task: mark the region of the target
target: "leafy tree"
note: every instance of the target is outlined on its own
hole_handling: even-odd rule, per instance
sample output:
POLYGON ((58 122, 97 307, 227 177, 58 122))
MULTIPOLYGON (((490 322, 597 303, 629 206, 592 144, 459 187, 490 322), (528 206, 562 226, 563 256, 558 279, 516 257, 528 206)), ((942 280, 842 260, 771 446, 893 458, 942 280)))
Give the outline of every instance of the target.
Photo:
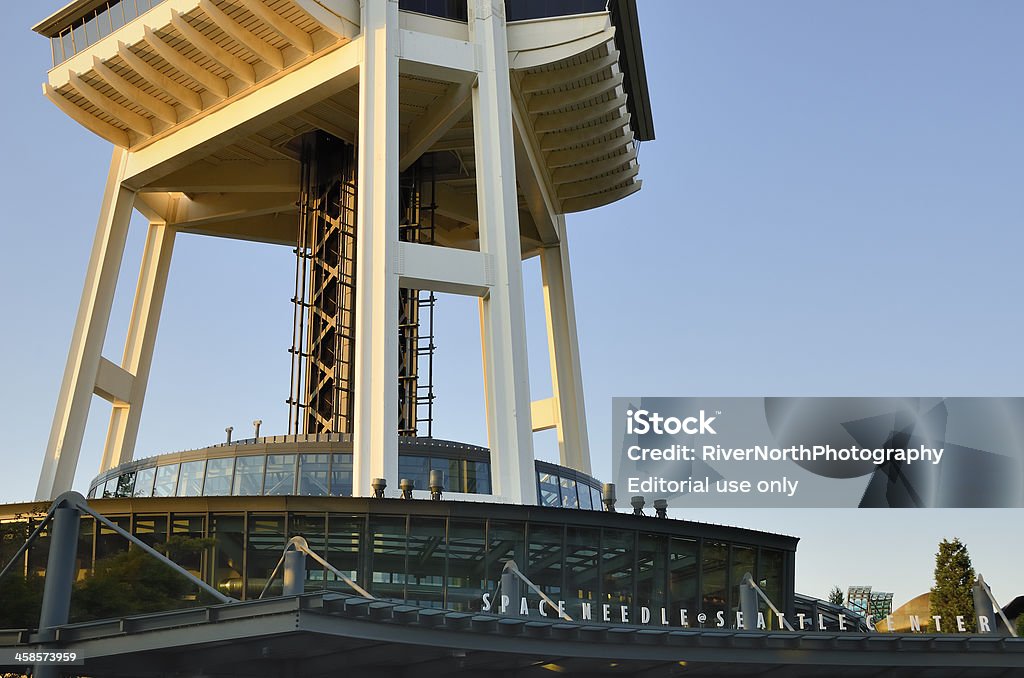
POLYGON ((828 602, 834 605, 840 605, 840 606, 844 604, 844 595, 840 587, 836 586, 829 592, 828 598, 828 602))
POLYGON ((973 596, 972 590, 975 583, 975 572, 966 546, 957 537, 950 541, 944 540, 939 544, 934 572, 935 586, 931 589, 930 602, 930 614, 942 616, 942 627, 944 632, 956 631, 956 616, 963 616, 968 632, 974 632, 976 625, 974 617, 973 596))
MULTIPOLYGON (((74 622, 207 605, 214 601, 192 583, 137 547, 98 561, 90 575, 75 583, 72 594, 70 620, 74 622)), ((9 573, 0 584, 0 628, 36 628, 40 613, 44 578, 32 575, 27 577, 20 573, 9 573)), ((213 540, 175 536, 155 547, 176 561, 208 549, 213 540)))
MULTIPOLYGON (((134 548, 97 562, 91 575, 78 583, 72 596, 71 621, 84 621, 205 605, 212 602, 207 595, 200 592, 195 585, 141 549, 134 548)), ((176 536, 157 548, 173 560, 202 551, 210 546, 211 540, 176 536)))
POLYGON ((1024 638, 1024 614, 1022 614, 1016 618, 1016 629, 1018 637, 1024 638))

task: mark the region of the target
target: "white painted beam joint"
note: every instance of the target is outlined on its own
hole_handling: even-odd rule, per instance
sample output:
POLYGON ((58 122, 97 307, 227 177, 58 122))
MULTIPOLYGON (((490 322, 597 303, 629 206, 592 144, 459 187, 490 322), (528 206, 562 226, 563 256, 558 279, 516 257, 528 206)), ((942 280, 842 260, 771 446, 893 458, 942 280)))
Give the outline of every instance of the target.
POLYGON ((559 424, 558 417, 558 405, 557 400, 553 397, 545 399, 532 401, 531 406, 532 430, 538 432, 557 428, 559 424))
POLYGON ((134 377, 131 373, 101 356, 94 389, 95 394, 112 403, 130 403, 132 389, 134 381, 134 377))
POLYGON ((481 297, 485 296, 494 284, 493 257, 484 253, 416 243, 401 242, 396 250, 395 272, 399 277, 400 287, 481 297))

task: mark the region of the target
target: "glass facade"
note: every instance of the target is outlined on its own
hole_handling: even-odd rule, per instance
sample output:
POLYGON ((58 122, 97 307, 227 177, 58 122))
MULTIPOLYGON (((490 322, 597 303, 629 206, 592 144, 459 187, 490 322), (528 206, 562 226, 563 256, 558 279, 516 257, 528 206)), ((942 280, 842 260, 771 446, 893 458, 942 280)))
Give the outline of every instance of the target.
MULTIPOLYGON (((352 452, 336 452, 320 449, 307 453, 301 448, 298 454, 242 454, 238 456, 178 461, 180 455, 166 455, 176 461, 162 461, 160 457, 130 463, 94 480, 88 498, 228 496, 352 496, 352 452)), ((399 479, 412 479, 417 490, 428 490, 430 471, 441 470, 444 479, 445 491, 470 494, 491 494, 492 486, 487 450, 480 448, 467 449, 441 444, 434 449, 425 448, 399 453, 399 479)), ((539 505, 544 506, 602 511, 600 483, 591 477, 554 464, 536 461, 539 505)), ((248 445, 241 445, 238 452, 247 452, 248 445)), ((397 490, 397 480, 391 490, 397 490)))
MULTIPOLYGON (((513 21, 606 11, 606 0, 505 0, 506 20, 513 21)), ((400 9, 464 22, 467 21, 467 4, 465 0, 400 0, 399 5, 400 9)))
MULTIPOLYGON (((592 514, 584 512, 539 512, 527 508, 489 505, 456 511, 446 502, 383 500, 343 500, 355 508, 379 501, 386 510, 316 511, 308 499, 295 511, 226 511, 111 514, 107 517, 150 544, 161 544, 170 536, 209 537, 213 543, 205 551, 175 558, 185 567, 229 595, 245 600, 260 597, 289 537, 303 535, 314 551, 379 598, 423 606, 469 612, 482 611, 482 594, 495 594, 505 561, 512 560, 548 596, 565 604, 567 614, 580 621, 587 606, 593 621, 640 623, 699 626, 698 613, 708 615, 703 625, 713 627, 720 611, 732 626, 739 603, 738 584, 749 571, 781 610, 793 609, 792 549, 777 536, 737 529, 733 532, 758 544, 733 539, 729 528, 618 514, 592 514), (691 529, 721 531, 715 536, 685 533, 691 529)), ((90 570, 95 559, 112 556, 129 548, 120 536, 84 517, 79 547, 80 573, 90 570)), ((310 559, 307 563, 306 591, 330 589, 351 594, 352 590, 310 559)), ((45 565, 47 543, 45 538, 28 552, 24 567, 39 570, 45 565)), ((540 617, 538 596, 522 588, 532 616, 540 617)), ((280 576, 269 586, 268 595, 281 594, 280 576)), ((173 508, 186 499, 157 503, 173 508)))
POLYGON ((62 29, 58 35, 51 37, 53 64, 55 66, 70 58, 160 3, 165 0, 108 0, 62 29))

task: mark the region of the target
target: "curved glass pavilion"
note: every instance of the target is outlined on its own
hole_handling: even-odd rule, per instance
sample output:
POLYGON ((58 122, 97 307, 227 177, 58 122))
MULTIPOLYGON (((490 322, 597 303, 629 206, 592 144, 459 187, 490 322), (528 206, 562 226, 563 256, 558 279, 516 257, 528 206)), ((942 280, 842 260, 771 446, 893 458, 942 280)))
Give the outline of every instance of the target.
MULTIPOLYGON (((235 496, 352 496, 352 445, 350 436, 334 434, 318 435, 278 436, 243 440, 189 451, 161 455, 126 463, 96 477, 89 486, 88 498, 235 496)), ((413 481, 419 498, 426 495, 430 471, 439 470, 443 475, 445 492, 460 495, 491 495, 490 457, 487 448, 437 439, 401 437, 399 453, 399 478, 413 481)), ((539 504, 545 506, 601 510, 601 483, 589 475, 548 462, 535 461, 539 504)))
MULTIPOLYGON (((656 625, 664 617, 671 626, 715 626, 716 613, 724 612, 730 623, 739 604, 739 582, 750 571, 768 596, 789 616, 794 610, 794 558, 797 538, 732 527, 620 513, 462 501, 443 501, 288 495, 253 497, 162 497, 94 499, 89 503, 103 515, 150 544, 160 544, 173 537, 211 538, 212 547, 181 559, 181 565, 230 596, 250 600, 260 596, 290 537, 303 535, 312 549, 379 599, 466 612, 481 611, 483 594, 495 594, 505 562, 511 560, 552 599, 565 602, 567 614, 578 620, 583 603, 590 603, 596 621, 604 604, 610 606, 612 622, 619 622, 624 605, 631 623, 642 622, 647 607, 656 625)), ((82 520, 78 553, 79 577, 85 576, 97 561, 128 549, 126 541, 86 515, 82 520)), ((346 584, 310 561, 306 574, 306 591, 331 590, 352 593, 346 584)), ((45 568, 49 540, 46 536, 24 557, 25 573, 41 573, 45 568)), ((32 530, 38 504, 6 506, 7 520, 26 521, 32 530)), ((537 595, 529 593, 530 616, 540 617, 537 595)), ((281 595, 281 580, 276 578, 267 595, 281 595)))

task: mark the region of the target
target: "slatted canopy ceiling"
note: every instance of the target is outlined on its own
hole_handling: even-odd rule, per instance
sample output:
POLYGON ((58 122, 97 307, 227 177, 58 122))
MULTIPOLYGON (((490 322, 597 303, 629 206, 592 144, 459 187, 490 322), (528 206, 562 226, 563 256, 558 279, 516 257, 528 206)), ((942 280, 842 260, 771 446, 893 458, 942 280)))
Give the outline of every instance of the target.
POLYGON ((133 149, 158 136, 166 135, 179 125, 325 52, 349 41, 358 27, 340 18, 328 25, 310 0, 174 0, 159 5, 54 69, 43 87, 45 95, 71 118, 116 145, 133 149))
POLYGON ((634 137, 626 107, 627 99, 619 66, 619 55, 613 39, 609 38, 606 42, 571 57, 549 64, 518 71, 518 83, 553 186, 563 213, 583 211, 614 202, 640 190, 642 183, 637 177, 639 171, 634 137))
MULTIPOLYGON (((115 144, 138 152, 259 89, 341 49, 359 34, 359 4, 353 0, 339 0, 329 5, 346 16, 328 12, 318 0, 166 0, 53 69, 43 90, 72 119, 115 144)), ((619 200, 639 190, 636 144, 614 27, 607 12, 509 23, 508 36, 514 105, 521 112, 523 141, 535 158, 526 181, 519 181, 520 232, 524 256, 550 242, 550 228, 535 220, 538 189, 555 214, 587 210, 619 200)), ((168 201, 152 196, 159 191, 184 193, 176 223, 181 231, 283 244, 294 244, 298 162, 297 137, 316 128, 355 144, 359 127, 359 94, 357 84, 289 112, 258 131, 249 131, 192 162, 191 169, 139 185, 143 200, 159 217, 168 201), (233 195, 228 181, 214 180, 209 191, 187 179, 176 185, 173 180, 191 174, 207 176, 213 168, 235 178, 255 172, 273 176, 273 189, 256 199, 233 195)), ((437 244, 473 249, 478 246, 475 147, 471 100, 472 82, 438 69, 402 67, 399 82, 400 165, 403 170, 424 153, 435 153, 437 244)), ((467 25, 402 11, 403 29, 468 40, 467 25)), ((237 190, 253 193, 252 183, 237 190)))

